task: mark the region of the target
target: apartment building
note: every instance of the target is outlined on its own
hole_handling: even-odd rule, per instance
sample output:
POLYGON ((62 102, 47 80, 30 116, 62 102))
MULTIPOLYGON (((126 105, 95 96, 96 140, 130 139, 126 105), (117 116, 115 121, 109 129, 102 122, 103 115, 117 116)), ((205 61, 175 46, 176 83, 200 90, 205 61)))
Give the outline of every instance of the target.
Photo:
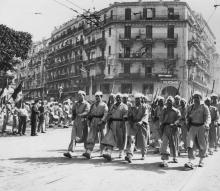
POLYGON ((29 52, 29 54, 28 59, 21 63, 19 67, 18 78, 18 82, 23 81, 23 92, 25 96, 25 99, 36 99, 34 98, 42 99, 46 97, 47 96, 47 92, 45 88, 45 64, 47 57, 48 51, 49 39, 44 39, 44 40, 34 43, 33 44, 29 52))
POLYGON ((49 52, 46 64, 46 88, 50 97, 58 97, 61 89, 63 98, 69 96, 73 98, 79 89, 84 89, 91 98, 95 91, 100 90, 106 95, 119 92, 126 93, 130 93, 141 92, 150 97, 157 91, 165 96, 178 94, 178 86, 180 95, 188 99, 192 91, 198 90, 204 95, 211 91, 213 79, 214 66, 216 59, 215 37, 207 23, 200 15, 191 10, 187 3, 176 0, 174 1, 145 1, 115 3, 106 8, 92 14, 92 22, 84 16, 79 16, 75 19, 69 21, 53 31, 49 45, 49 52))

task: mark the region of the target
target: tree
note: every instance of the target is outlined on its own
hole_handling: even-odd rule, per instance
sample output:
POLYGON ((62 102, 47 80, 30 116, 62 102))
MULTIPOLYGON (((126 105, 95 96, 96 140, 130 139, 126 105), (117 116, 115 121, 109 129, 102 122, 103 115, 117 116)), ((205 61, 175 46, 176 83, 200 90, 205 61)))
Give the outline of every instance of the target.
POLYGON ((30 33, 24 32, 16 31, 4 25, 0 25, 0 71, 5 71, 14 70, 17 63, 18 63, 22 60, 26 59, 28 55, 28 52, 31 46, 32 42, 32 37, 30 33))

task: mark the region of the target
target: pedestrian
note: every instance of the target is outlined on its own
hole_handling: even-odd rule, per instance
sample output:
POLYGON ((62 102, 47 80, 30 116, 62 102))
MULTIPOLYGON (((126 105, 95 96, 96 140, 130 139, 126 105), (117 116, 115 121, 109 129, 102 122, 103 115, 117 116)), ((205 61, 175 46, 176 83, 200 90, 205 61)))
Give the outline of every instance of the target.
POLYGON ((38 116, 39 115, 38 106, 39 100, 36 99, 34 102, 34 103, 31 109, 31 136, 37 136, 36 130, 37 126, 38 116))
POLYGON ((23 135, 25 135, 27 122, 28 112, 26 108, 24 103, 22 101, 20 108, 18 110, 19 121, 18 130, 18 134, 23 135))
POLYGON ((109 128, 107 133, 103 139, 101 143, 104 145, 104 152, 103 157, 109 161, 113 160, 112 159, 111 155, 114 147, 120 148, 119 149, 119 156, 124 151, 125 147, 125 123, 127 119, 128 111, 128 106, 123 103, 122 102, 122 96, 119 92, 116 96, 116 103, 112 105, 112 106, 108 113, 108 122, 109 128))
POLYGON ((199 156, 200 158, 199 163, 199 167, 203 167, 204 163, 203 161, 206 155, 207 143, 207 137, 206 135, 209 130, 209 125, 211 122, 211 118, 210 113, 208 107, 204 104, 202 102, 202 97, 201 93, 196 91, 193 95, 193 104, 187 108, 187 116, 188 134, 187 138, 188 156, 189 161, 185 164, 185 168, 189 169, 193 169, 194 167, 193 161, 195 158, 195 151, 198 147, 199 151, 199 156))
POLYGON ((161 116, 161 125, 162 139, 161 152, 162 158, 161 156, 162 162, 160 165, 162 167, 168 167, 168 165, 167 161, 169 160, 169 156, 172 155, 174 164, 175 163, 177 163, 178 149, 178 126, 179 120, 181 116, 180 111, 173 106, 174 102, 174 98, 171 96, 169 96, 166 101, 166 106, 163 110, 161 116))
POLYGON ((85 147, 86 143, 86 141, 88 132, 87 121, 87 117, 90 110, 90 105, 85 99, 86 94, 85 92, 80 90, 79 92, 78 90, 78 101, 73 105, 72 112, 72 119, 74 120, 72 130, 71 136, 71 140, 68 148, 68 152, 64 153, 64 156, 70 158, 72 157, 71 152, 73 152, 75 151, 75 147, 77 142, 83 142, 85 147))
POLYGON ((38 132, 45 133, 45 110, 44 103, 42 100, 41 103, 39 104, 41 104, 38 109, 39 111, 39 117, 38 128, 38 132))
MULTIPOLYGON (((103 92, 96 92, 95 95, 95 99, 96 99, 95 103, 91 105, 90 111, 88 115, 88 119, 89 127, 88 135, 85 148, 86 150, 84 154, 82 155, 89 159, 91 158, 91 154, 98 139, 99 139, 99 144, 103 139, 105 131, 106 121, 106 120, 108 112, 108 108, 107 104, 102 101, 103 92)), ((103 151, 103 146, 104 145, 100 144, 100 154, 102 157, 103 151)))
POLYGON ((129 122, 128 129, 128 137, 127 154, 124 159, 130 163, 132 162, 132 161, 135 145, 135 140, 136 142, 136 147, 141 150, 142 157, 140 158, 143 160, 145 159, 147 144, 148 138, 149 140, 148 131, 149 126, 148 119, 149 115, 148 110, 146 104, 142 103, 141 99, 142 95, 137 93, 134 97, 135 97, 135 104, 128 112, 128 124, 129 122))

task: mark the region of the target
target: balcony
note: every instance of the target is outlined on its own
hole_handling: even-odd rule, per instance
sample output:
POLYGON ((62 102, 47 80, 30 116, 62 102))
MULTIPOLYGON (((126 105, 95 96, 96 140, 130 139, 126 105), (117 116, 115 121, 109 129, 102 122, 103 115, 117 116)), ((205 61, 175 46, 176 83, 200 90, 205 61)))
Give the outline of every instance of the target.
POLYGON ((130 62, 139 61, 163 61, 174 60, 178 60, 178 54, 170 55, 169 55, 166 53, 149 53, 143 52, 145 53, 135 53, 127 54, 119 53, 118 55, 118 59, 121 61, 126 61, 124 62, 132 61, 130 62))
POLYGON ((142 22, 158 20, 182 20, 184 19, 184 15, 180 15, 179 13, 174 13, 172 16, 170 13, 170 15, 159 12, 156 12, 155 16, 152 15, 151 17, 144 17, 142 12, 137 12, 139 13, 133 14, 132 13, 131 18, 130 20, 126 20, 125 17, 125 15, 114 15, 108 18, 104 19, 104 21, 102 23, 103 25, 116 22, 132 22, 137 21, 142 22))
POLYGON ((106 41, 104 37, 102 37, 95 40, 92 40, 92 41, 86 44, 84 44, 84 48, 87 50, 89 50, 93 49, 97 46, 98 46, 102 49, 105 48, 106 44, 106 41))
POLYGON ((159 78, 157 74, 151 74, 153 73, 149 74, 146 74, 139 72, 135 73, 119 73, 118 78, 121 79, 125 79, 123 78, 128 79, 148 79, 154 81, 160 80, 159 79, 159 78))

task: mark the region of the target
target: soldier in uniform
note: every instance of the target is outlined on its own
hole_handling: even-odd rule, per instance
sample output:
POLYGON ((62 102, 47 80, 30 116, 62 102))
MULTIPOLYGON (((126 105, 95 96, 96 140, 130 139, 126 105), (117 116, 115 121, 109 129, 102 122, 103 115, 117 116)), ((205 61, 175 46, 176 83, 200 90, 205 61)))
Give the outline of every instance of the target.
POLYGON ((208 150, 210 155, 213 155, 213 150, 214 148, 216 152, 217 150, 217 132, 219 116, 219 113, 217 108, 213 106, 211 106, 211 100, 208 96, 208 98, 206 98, 205 103, 208 107, 210 112, 211 117, 211 121, 210 128, 208 134, 208 150))
POLYGON ((178 95, 176 95, 174 98, 174 105, 173 106, 177 109, 178 109, 182 106, 180 105, 181 97, 178 95))
POLYGON ((204 165, 203 160, 205 158, 207 146, 207 133, 209 130, 209 125, 211 122, 211 118, 210 113, 208 108, 205 104, 201 103, 202 97, 200 93, 201 92, 195 92, 193 95, 193 104, 187 108, 187 123, 189 131, 188 132, 187 142, 188 152, 188 157, 189 161, 185 165, 186 168, 193 169, 194 165, 193 166, 192 160, 196 158, 195 157, 194 152, 196 148, 196 145, 199 149, 199 155, 200 159, 199 163, 199 167, 201 167, 204 165))
POLYGON ((183 147, 185 150, 186 152, 187 150, 187 132, 186 119, 187 110, 186 101, 183 97, 180 101, 180 107, 179 109, 181 114, 180 123, 179 123, 181 130, 180 140, 183 142, 183 147))
MULTIPOLYGON (((104 136, 104 135, 106 120, 108 112, 108 107, 106 103, 102 101, 103 92, 96 92, 95 95, 95 99, 96 99, 95 103, 91 105, 90 111, 88 115, 89 130, 85 148, 86 150, 86 152, 82 155, 89 159, 91 158, 91 154, 94 148, 95 144, 99 136, 101 142, 104 136)), ((100 144, 101 155, 102 157, 103 151, 103 146, 104 145, 100 144)))
MULTIPOLYGON (((218 96, 214 93, 212 93, 211 98, 211 105, 217 108, 219 113, 220 113, 220 103, 218 103, 218 96)), ((218 121, 217 134, 217 144, 219 142, 220 136, 220 124, 218 121)))
POLYGON ((128 106, 123 103, 122 102, 122 96, 119 92, 116 96, 116 103, 113 105, 112 106, 108 113, 108 121, 109 129, 107 133, 103 139, 101 143, 104 145, 104 152, 103 157, 109 161, 111 161, 112 160, 111 155, 113 148, 115 147, 119 148, 119 152, 123 151, 125 148, 125 135, 126 123, 128 112, 128 106))
POLYGON ((142 103, 142 96, 141 94, 137 94, 133 97, 135 97, 135 106, 130 108, 128 115, 128 121, 129 125, 128 126, 128 139, 127 154, 124 159, 130 163, 131 164, 135 146, 135 138, 136 140, 136 146, 141 149, 142 157, 141 159, 144 160, 145 158, 146 151, 148 138, 148 127, 149 129, 148 119, 149 115, 147 105, 142 103))
POLYGON ((159 149, 161 148, 161 138, 162 136, 160 130, 160 124, 161 114, 165 106, 164 105, 164 98, 160 96, 157 97, 158 103, 158 104, 155 109, 154 112, 153 118, 152 120, 153 124, 152 129, 152 137, 154 140, 154 146, 156 149, 154 153, 159 153, 159 149))
POLYGON ((72 119, 74 120, 72 130, 71 136, 71 140, 68 148, 68 152, 63 154, 66 157, 71 158, 72 156, 70 152, 73 152, 75 149, 76 142, 84 142, 84 147, 85 145, 88 132, 87 125, 87 117, 90 110, 90 105, 85 99, 86 94, 85 92, 80 90, 78 93, 78 101, 73 105, 72 112, 72 119))
POLYGON ((166 101, 166 106, 168 106, 164 108, 161 115, 161 126, 162 138, 161 153, 162 157, 161 158, 163 161, 160 166, 163 167, 168 167, 167 159, 168 161, 169 157, 170 153, 173 157, 173 162, 176 163, 178 162, 176 156, 177 158, 178 152, 178 126, 179 120, 181 116, 180 111, 174 107, 173 108, 174 101, 173 97, 169 96, 166 101), (169 153, 168 147, 170 147, 170 151, 169 153))

